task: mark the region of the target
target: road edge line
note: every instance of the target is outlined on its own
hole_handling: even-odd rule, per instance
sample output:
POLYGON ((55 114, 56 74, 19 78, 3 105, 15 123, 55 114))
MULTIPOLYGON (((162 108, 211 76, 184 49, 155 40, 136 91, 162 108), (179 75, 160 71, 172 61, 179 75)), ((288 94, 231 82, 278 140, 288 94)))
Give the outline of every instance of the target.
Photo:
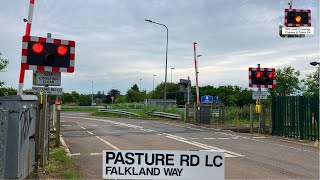
POLYGON ((65 141, 64 140, 62 136, 60 136, 60 141, 63 147, 67 153, 67 156, 71 156, 70 150, 69 150, 68 146, 67 146, 65 141))

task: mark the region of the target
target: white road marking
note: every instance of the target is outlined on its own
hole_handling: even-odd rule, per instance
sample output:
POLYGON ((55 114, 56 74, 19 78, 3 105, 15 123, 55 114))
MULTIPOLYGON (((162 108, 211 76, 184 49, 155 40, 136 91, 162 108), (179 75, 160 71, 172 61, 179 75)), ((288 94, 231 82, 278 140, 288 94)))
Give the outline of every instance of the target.
POLYGON ((232 138, 218 138, 216 139, 223 140, 230 140, 232 138))
POLYGON ((103 142, 111 147, 116 150, 120 150, 120 149, 109 142, 105 140, 98 136, 94 136, 103 142))
POLYGON ((97 155, 102 155, 102 153, 90 153, 90 155, 96 156, 97 155))
POLYGON ((67 153, 67 156, 70 156, 70 151, 64 140, 62 136, 60 136, 60 141, 62 145, 67 153))
POLYGON ((213 140, 217 138, 204 138, 202 139, 209 140, 213 140))
POLYGON ((85 130, 87 129, 79 124, 77 125, 84 130, 85 130))
POLYGON ((82 126, 79 124, 77 125, 91 135, 93 135, 93 133, 87 130, 86 129, 86 128, 82 126))
POLYGON ((168 138, 176 140, 188 144, 202 148, 208 150, 221 150, 225 152, 225 157, 243 157, 243 155, 229 151, 215 147, 207 145, 192 141, 192 142, 178 138, 177 138, 170 136, 165 136, 168 138))
POLYGON ((188 140, 187 139, 182 137, 170 134, 166 133, 164 133, 165 135, 176 138, 184 140, 188 140))
POLYGON ((272 144, 274 145, 283 147, 297 150, 308 152, 313 152, 311 151, 298 148, 291 147, 279 144, 272 144))
POLYGON ((64 127, 71 127, 73 125, 61 125, 64 127))
POLYGON ((203 133, 204 130, 190 127, 182 126, 183 127, 190 129, 197 130, 198 131, 202 131, 203 133))
POLYGON ((74 154, 70 154, 70 156, 80 156, 82 154, 78 153, 72 153, 74 154))
POLYGON ((229 136, 233 136, 234 137, 239 135, 234 135, 232 134, 219 132, 214 132, 216 133, 225 135, 229 136))
POLYGON ((256 136, 258 137, 252 137, 255 139, 265 139, 267 137, 261 136, 263 137, 256 136))
POLYGON ((91 135, 93 135, 93 133, 89 131, 85 131, 87 132, 91 135))

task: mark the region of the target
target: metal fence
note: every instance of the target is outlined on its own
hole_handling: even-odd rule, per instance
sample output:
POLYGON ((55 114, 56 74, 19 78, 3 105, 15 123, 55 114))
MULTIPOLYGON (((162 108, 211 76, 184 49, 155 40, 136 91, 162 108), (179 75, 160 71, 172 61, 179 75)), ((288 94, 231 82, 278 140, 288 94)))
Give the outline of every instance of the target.
POLYGON ((272 134, 275 135, 288 137, 295 138, 299 138, 302 140, 306 139, 309 140, 319 140, 319 97, 317 96, 308 97, 300 96, 295 96, 293 97, 272 97, 272 127, 273 131, 272 134))

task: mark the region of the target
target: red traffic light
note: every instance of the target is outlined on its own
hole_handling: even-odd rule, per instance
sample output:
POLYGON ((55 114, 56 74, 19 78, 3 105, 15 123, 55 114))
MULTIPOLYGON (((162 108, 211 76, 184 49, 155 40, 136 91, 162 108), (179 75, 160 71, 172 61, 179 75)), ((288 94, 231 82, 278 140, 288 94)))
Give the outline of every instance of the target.
POLYGON ((33 52, 38 53, 36 54, 41 54, 43 52, 44 48, 42 44, 43 43, 38 42, 34 44, 33 44, 32 48, 33 52))
POLYGON ((255 76, 257 77, 255 78, 262 78, 263 76, 263 72, 257 72, 255 76))
POLYGON ((57 51, 58 55, 63 56, 67 54, 68 50, 68 48, 64 45, 60 45, 57 49, 57 51))
POLYGON ((268 76, 269 79, 273 79, 274 77, 274 73, 272 72, 273 73, 269 73, 268 76))

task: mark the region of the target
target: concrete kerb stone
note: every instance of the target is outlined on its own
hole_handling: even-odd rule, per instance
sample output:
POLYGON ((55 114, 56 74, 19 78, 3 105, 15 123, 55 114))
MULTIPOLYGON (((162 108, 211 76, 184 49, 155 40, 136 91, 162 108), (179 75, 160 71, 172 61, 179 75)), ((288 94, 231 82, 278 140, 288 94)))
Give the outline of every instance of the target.
POLYGON ((64 140, 62 136, 60 134, 60 141, 63 147, 67 153, 67 156, 71 156, 70 150, 69 149, 64 140))

